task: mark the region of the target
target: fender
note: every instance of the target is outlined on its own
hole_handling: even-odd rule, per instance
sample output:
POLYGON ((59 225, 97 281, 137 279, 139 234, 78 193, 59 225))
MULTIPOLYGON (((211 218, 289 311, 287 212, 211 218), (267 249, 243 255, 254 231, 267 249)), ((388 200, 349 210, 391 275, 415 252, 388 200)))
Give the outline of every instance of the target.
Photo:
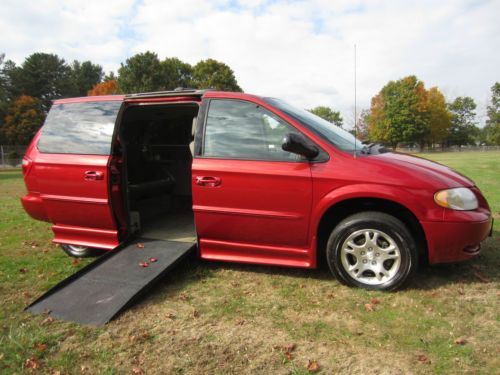
POLYGON ((413 213, 421 224, 424 221, 443 221, 443 208, 436 206, 436 209, 430 210, 421 203, 423 199, 430 199, 422 194, 422 190, 418 189, 411 189, 388 185, 368 183, 370 184, 350 184, 331 191, 325 195, 314 205, 311 217, 312 219, 310 238, 314 238, 319 228, 319 224, 326 211, 334 205, 343 201, 355 198, 371 198, 388 200, 403 206, 413 213))

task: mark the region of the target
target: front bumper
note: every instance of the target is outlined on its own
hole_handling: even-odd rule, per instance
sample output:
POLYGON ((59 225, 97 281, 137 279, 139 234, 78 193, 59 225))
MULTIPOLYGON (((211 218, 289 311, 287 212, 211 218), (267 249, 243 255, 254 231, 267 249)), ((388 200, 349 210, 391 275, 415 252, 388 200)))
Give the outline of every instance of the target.
POLYGON ((479 221, 450 222, 446 221, 440 222, 422 222, 423 227, 427 238, 429 261, 430 264, 444 263, 464 261, 476 257, 480 252, 480 244, 487 236, 491 234, 493 221, 489 214, 487 219, 479 221))

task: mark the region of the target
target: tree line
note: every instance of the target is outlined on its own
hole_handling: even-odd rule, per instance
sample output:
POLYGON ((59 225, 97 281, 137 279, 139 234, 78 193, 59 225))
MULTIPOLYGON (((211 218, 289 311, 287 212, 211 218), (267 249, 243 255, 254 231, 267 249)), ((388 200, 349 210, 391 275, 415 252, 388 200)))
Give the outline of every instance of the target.
POLYGON ((20 66, 9 60, 5 60, 5 54, 0 54, 0 144, 27 144, 42 124, 53 100, 61 98, 91 95, 103 95, 171 90, 179 87, 200 88, 210 88, 227 91, 242 91, 231 68, 224 63, 213 59, 202 60, 193 66, 174 57, 170 57, 160 60, 156 54, 150 51, 134 55, 121 64, 116 76, 113 72, 105 74, 102 67, 89 61, 74 61, 69 63, 56 54, 34 53, 27 57, 20 66))
MULTIPOLYGON (((399 144, 418 145, 422 148, 426 146, 433 147, 439 146, 444 147, 481 144, 490 145, 500 145, 500 83, 496 82, 491 88, 491 96, 487 111, 487 117, 485 125, 482 129, 478 126, 476 111, 477 106, 473 98, 465 96, 456 98, 448 102, 437 86, 426 89, 424 83, 414 76, 409 76, 398 80, 389 82, 372 98, 370 109, 361 111, 361 115, 356 120, 356 132, 352 131, 359 138, 369 143, 375 142, 385 144, 395 148, 399 144)), ((339 112, 329 107, 321 106, 309 110, 335 125, 343 127, 343 120, 339 112)))
MULTIPOLYGON (((55 54, 35 53, 27 57, 22 64, 17 65, 0 54, 0 144, 27 144, 41 125, 54 99, 90 95, 103 95, 170 90, 180 87, 205 88, 228 91, 242 91, 231 68, 224 63, 213 59, 200 60, 196 65, 191 65, 175 57, 170 57, 160 60, 156 54, 150 51, 134 55, 121 64, 116 75, 112 72, 105 74, 102 67, 89 61, 74 61, 69 63, 55 54)), ((491 88, 491 98, 487 110, 486 125, 480 130, 475 112, 477 105, 471 97, 457 97, 448 103, 438 87, 426 89, 424 83, 415 76, 410 76, 388 82, 372 99, 370 109, 362 111, 355 123, 356 135, 364 141, 381 143, 396 147, 399 143, 435 146, 478 144, 500 145, 500 83, 495 83, 491 88)), ((326 106, 319 106, 309 110, 336 126, 343 127, 343 119, 340 112, 326 106)))

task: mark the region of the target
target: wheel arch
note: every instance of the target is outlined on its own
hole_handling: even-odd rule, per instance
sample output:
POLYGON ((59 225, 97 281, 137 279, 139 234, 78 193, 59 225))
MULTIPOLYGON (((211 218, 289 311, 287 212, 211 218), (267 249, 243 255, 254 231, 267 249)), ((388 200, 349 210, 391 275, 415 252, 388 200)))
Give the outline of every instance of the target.
POLYGON ((387 213, 397 218, 403 222, 414 236, 418 247, 418 256, 421 263, 428 263, 428 250, 427 241, 424 230, 416 214, 405 205, 392 199, 381 197, 363 196, 361 197, 352 197, 333 202, 324 210, 316 227, 316 236, 317 240, 316 247, 317 254, 316 254, 318 265, 321 266, 326 264, 326 259, 325 255, 326 245, 331 232, 342 220, 351 215, 365 211, 375 211, 387 213))

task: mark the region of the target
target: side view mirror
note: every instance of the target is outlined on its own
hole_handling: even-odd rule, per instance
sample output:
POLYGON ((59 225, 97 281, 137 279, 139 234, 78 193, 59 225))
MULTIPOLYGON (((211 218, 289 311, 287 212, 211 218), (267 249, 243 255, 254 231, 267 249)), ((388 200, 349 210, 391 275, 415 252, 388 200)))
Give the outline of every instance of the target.
POLYGON ((301 135, 293 133, 289 133, 283 138, 282 149, 285 151, 301 155, 309 159, 313 159, 320 153, 317 147, 308 143, 306 139, 301 135))

